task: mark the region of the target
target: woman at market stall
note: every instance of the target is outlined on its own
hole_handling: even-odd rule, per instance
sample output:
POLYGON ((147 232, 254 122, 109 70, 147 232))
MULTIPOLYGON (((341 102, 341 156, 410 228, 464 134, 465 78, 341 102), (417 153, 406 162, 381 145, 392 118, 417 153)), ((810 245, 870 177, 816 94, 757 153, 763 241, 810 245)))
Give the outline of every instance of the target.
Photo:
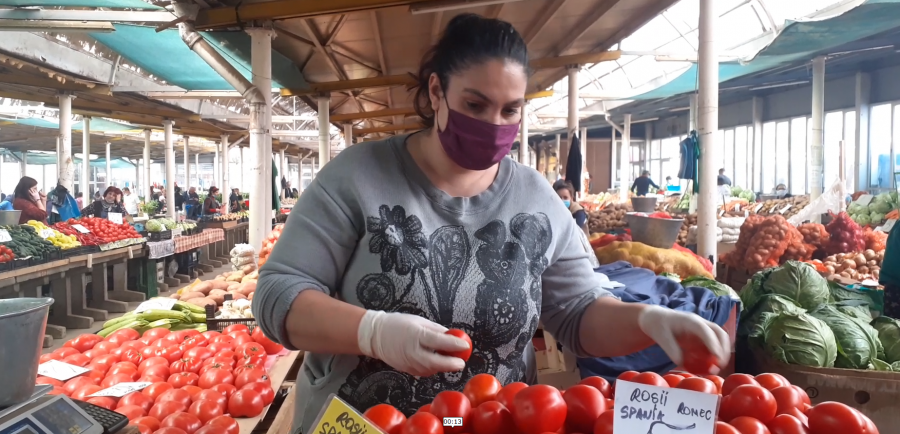
POLYGON ((46 195, 43 191, 39 191, 37 187, 37 181, 33 178, 26 176, 21 178, 14 191, 13 209, 21 211, 19 224, 24 224, 30 220, 35 220, 47 224, 47 216, 46 195))
POLYGON ((208 195, 203 203, 202 210, 202 215, 209 215, 219 213, 221 206, 215 197, 218 193, 219 189, 213 186, 209 188, 208 195))
POLYGON ((584 231, 586 235, 590 236, 587 224, 587 214, 583 208, 574 200, 575 194, 574 186, 569 181, 560 180, 553 183, 553 188, 566 207, 570 212, 575 220, 576 226, 584 231))
POLYGON ((243 198, 240 193, 238 188, 232 188, 232 192, 229 199, 230 205, 230 212, 234 213, 242 211, 243 198))
POLYGON ((128 213, 124 206, 119 200, 123 192, 116 187, 110 185, 104 192, 102 198, 93 202, 80 211, 83 216, 90 216, 99 218, 108 219, 110 213, 116 213, 120 214, 124 217, 128 213))
POLYGON ((503 384, 519 381, 536 382, 536 366, 531 341, 540 320, 545 329, 576 354, 603 357, 626 355, 658 343, 676 363, 682 362, 681 336, 702 341, 721 367, 728 361, 728 336, 721 328, 696 316, 649 305, 623 303, 603 289, 574 221, 546 180, 537 172, 505 158, 517 136, 526 93, 528 56, 525 43, 510 23, 462 13, 451 20, 438 44, 427 54, 419 70, 415 107, 427 128, 422 131, 349 147, 325 166, 301 197, 261 273, 252 309, 265 334, 288 347, 308 351, 296 386, 295 428, 306 434, 330 394, 335 394, 360 411, 386 401, 409 416, 443 390, 459 390, 477 373, 491 373, 503 384), (463 329, 471 338, 472 344, 444 332, 449 328, 463 329), (471 349, 469 361, 446 354, 471 349))

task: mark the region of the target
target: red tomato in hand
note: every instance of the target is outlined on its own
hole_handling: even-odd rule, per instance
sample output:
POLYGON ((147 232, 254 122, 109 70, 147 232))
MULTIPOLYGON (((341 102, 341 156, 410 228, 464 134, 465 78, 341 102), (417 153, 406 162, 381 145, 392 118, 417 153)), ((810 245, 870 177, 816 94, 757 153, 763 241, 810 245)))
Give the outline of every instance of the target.
POLYGON ((262 395, 254 390, 248 389, 242 389, 235 392, 230 398, 228 404, 228 413, 234 417, 254 417, 260 415, 264 407, 264 401, 262 395))
POLYGON ((192 434, 196 431, 201 428, 203 424, 197 416, 184 412, 176 412, 164 418, 160 424, 161 428, 170 427, 175 427, 182 430, 188 434, 192 434))
POLYGON ((764 423, 754 418, 745 416, 741 416, 732 420, 729 424, 742 434, 770 434, 770 432, 764 423))
POLYGON ((389 434, 399 434, 406 419, 405 415, 394 407, 388 404, 378 404, 366 410, 363 416, 380 428, 385 432, 389 434))
POLYGON ((714 394, 718 394, 718 388, 713 382, 705 378, 699 377, 685 378, 680 382, 676 388, 680 389, 691 390, 703 393, 714 394))
POLYGON ((522 390, 528 387, 528 385, 524 383, 520 382, 516 382, 505 385, 497 395, 496 400, 502 404, 508 409, 512 410, 513 402, 515 396, 522 390))
POLYGON ((807 413, 810 431, 815 434, 824 433, 857 434, 867 434, 868 418, 858 411, 844 404, 830 401, 817 404, 810 409, 807 413))
POLYGON ((437 394, 432 402, 430 413, 441 419, 451 417, 459 417, 463 419, 463 426, 444 427, 445 434, 460 434, 468 432, 469 426, 470 415, 472 408, 470 401, 463 393, 455 391, 444 391, 437 394))
POLYGON ((430 413, 422 412, 417 412, 409 418, 400 430, 400 434, 442 434, 444 431, 442 421, 436 416, 430 413))
POLYGON ((468 345, 468 349, 459 351, 448 352, 444 352, 440 351, 437 353, 448 356, 460 358, 464 361, 468 361, 470 357, 472 352, 473 346, 471 339, 464 331, 457 329, 451 329, 444 333, 461 339, 465 341, 468 345))
POLYGON ((523 434, 540 434, 546 432, 555 432, 562 428, 566 418, 566 404, 561 393, 552 386, 539 384, 528 387, 517 393, 513 401, 512 413, 517 426, 523 434))
POLYGON ((678 337, 678 342, 683 354, 683 363, 684 369, 693 374, 700 375, 717 374, 720 370, 719 362, 716 356, 712 354, 703 342, 696 335, 683 335, 678 337))
POLYGON ((730 420, 740 416, 747 416, 756 419, 765 424, 772 420, 776 416, 777 404, 773 394, 761 386, 747 385, 743 385, 734 389, 727 397, 722 400, 720 411, 720 417, 724 420, 730 420))
POLYGON ((602 414, 607 410, 606 405, 606 398, 596 388, 586 385, 576 385, 567 389, 563 397, 567 407, 567 413, 565 421, 566 432, 581 433, 587 433, 591 432, 597 419, 602 414))
POLYGON ((597 376, 593 376, 582 379, 579 384, 589 385, 599 390, 604 397, 609 398, 612 394, 612 389, 610 384, 605 378, 597 376))
POLYGON ((469 380, 463 389, 463 393, 469 400, 473 408, 478 406, 482 403, 489 401, 495 400, 502 387, 501 383, 492 375, 483 373, 476 375, 469 380))
POLYGON ((723 384, 722 389, 722 395, 725 396, 729 395, 736 387, 743 385, 754 385, 759 386, 759 383, 752 376, 745 374, 740 374, 736 373, 731 375, 726 378, 723 384))
POLYGON ((770 421, 767 427, 772 434, 809 434, 809 431, 799 419, 787 414, 780 414, 770 421))

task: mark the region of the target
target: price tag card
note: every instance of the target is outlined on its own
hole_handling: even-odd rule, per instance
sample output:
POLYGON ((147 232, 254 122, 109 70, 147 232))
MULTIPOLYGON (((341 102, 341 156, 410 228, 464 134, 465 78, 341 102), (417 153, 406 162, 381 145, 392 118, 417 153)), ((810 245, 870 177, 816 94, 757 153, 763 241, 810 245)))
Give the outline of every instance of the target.
POLYGON ((119 398, 134 392, 139 391, 153 384, 149 382, 127 382, 125 383, 120 383, 92 394, 88 397, 101 397, 106 396, 119 398))
POLYGON ((787 204, 780 212, 781 215, 785 214, 792 206, 791 204, 787 204))
POLYGON ((758 213, 761 208, 762 208, 764 204, 763 203, 759 203, 754 209, 753 212, 754 214, 758 213))
POLYGON ((65 381, 89 371, 91 370, 55 360, 51 360, 38 365, 38 374, 44 376, 52 378, 61 381, 65 381))
POLYGON ((123 224, 123 215, 120 213, 108 213, 108 220, 114 223, 119 224, 123 224))
POLYGON ((12 240, 10 235, 8 231, 5 229, 0 229, 0 242, 7 242, 12 240))
POLYGON ((82 225, 78 224, 73 224, 72 227, 74 229, 80 233, 85 234, 90 232, 87 228, 82 225))
MULTIPOLYGON (((332 393, 327 400, 316 421, 312 425, 313 428, 308 432, 316 434, 384 434, 385 432, 363 417, 361 413, 340 399, 332 393)), ((444 418, 445 425, 448 419, 458 419, 456 418, 444 418)))
POLYGON ((718 216, 721 217, 725 214, 726 211, 724 209, 719 211, 718 216))
POLYGON ((625 434, 675 432, 688 432, 696 434, 714 434, 720 396, 681 389, 664 388, 617 380, 615 394, 616 398, 613 423, 613 434, 625 434))
POLYGON ((46 239, 54 235, 54 231, 51 229, 41 229, 39 232, 39 236, 44 239, 46 239))
POLYGON ((897 223, 897 219, 890 219, 885 222, 885 224, 881 227, 881 231, 888 233, 892 230, 893 226, 897 223))
POLYGON ((855 201, 860 205, 863 206, 868 206, 874 198, 874 196, 872 195, 866 194, 861 196, 855 201))
POLYGON ((734 209, 734 211, 739 212, 740 212, 741 208, 741 206, 738 202, 738 204, 735 204, 734 209))
POLYGON ((135 310, 136 313, 140 313, 149 310, 153 309, 162 310, 171 310, 175 304, 176 300, 171 298, 155 298, 142 302, 135 310))

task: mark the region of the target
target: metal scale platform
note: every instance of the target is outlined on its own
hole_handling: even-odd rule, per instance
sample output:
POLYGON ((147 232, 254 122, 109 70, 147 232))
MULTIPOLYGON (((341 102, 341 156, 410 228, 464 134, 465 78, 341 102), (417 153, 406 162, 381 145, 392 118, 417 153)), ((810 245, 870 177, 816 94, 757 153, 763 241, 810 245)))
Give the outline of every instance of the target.
POLYGON ((103 426, 96 421, 74 402, 64 395, 47 395, 54 388, 49 385, 37 385, 34 394, 26 401, 0 410, 0 434, 102 434, 104 430, 103 426))

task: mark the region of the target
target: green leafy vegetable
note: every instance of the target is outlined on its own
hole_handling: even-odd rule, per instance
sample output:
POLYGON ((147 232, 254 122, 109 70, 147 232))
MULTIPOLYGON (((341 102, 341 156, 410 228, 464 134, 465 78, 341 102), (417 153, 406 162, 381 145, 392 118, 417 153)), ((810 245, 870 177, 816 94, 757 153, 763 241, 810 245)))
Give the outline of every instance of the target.
POLYGON ((873 360, 877 358, 879 353, 883 353, 883 348, 875 329, 867 323, 840 312, 837 308, 831 305, 823 305, 808 314, 826 323, 834 334, 838 347, 838 353, 835 362, 835 367, 853 369, 867 369, 873 364, 873 360))
POLYGON ((837 347, 835 335, 826 323, 808 314, 801 312, 785 312, 773 316, 766 327, 765 346, 767 353, 777 360, 785 363, 816 367, 833 367, 837 356, 837 347))
POLYGON ((878 331, 878 337, 884 348, 885 360, 890 363, 900 362, 900 322, 892 318, 881 316, 872 321, 872 326, 878 331))
POLYGON ((831 298, 828 286, 827 280, 818 273, 812 265, 796 261, 789 261, 781 266, 761 271, 755 274, 747 285, 742 289, 740 297, 746 309, 752 309, 763 294, 779 294, 789 298, 807 310, 813 310, 825 303, 829 302, 831 298))

